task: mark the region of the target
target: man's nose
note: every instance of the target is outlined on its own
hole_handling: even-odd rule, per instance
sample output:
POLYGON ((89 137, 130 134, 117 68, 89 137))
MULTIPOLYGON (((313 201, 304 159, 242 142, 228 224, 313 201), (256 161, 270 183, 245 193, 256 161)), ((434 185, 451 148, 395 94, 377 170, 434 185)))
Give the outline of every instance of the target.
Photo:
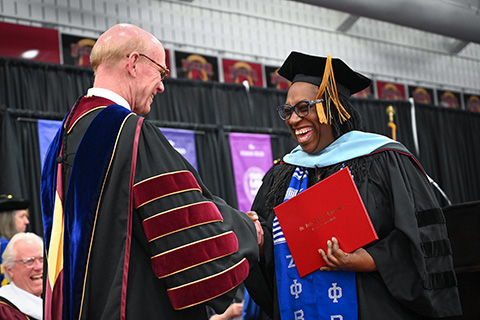
POLYGON ((157 89, 158 92, 161 93, 165 91, 165 87, 163 81, 160 81, 160 84, 158 88, 157 89))

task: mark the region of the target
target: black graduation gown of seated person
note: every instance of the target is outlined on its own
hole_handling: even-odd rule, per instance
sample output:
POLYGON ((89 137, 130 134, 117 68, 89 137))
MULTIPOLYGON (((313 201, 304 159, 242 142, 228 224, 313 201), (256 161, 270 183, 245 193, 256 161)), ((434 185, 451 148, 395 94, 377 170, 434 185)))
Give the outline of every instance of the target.
MULTIPOLYGON (((407 150, 386 150, 345 162, 351 170, 358 189, 378 236, 379 240, 364 247, 373 258, 378 268, 376 272, 356 273, 359 320, 381 319, 397 320, 414 319, 426 319, 451 316, 462 314, 454 271, 450 245, 447 236, 445 221, 430 184, 419 165, 407 150)), ((245 283, 252 297, 274 320, 280 319, 275 272, 272 232, 274 212, 271 208, 281 203, 295 167, 288 164, 282 163, 274 166, 266 175, 252 207, 259 215, 265 232, 264 255, 259 263, 255 265, 245 283), (266 205, 269 194, 276 182, 280 178, 281 190, 276 196, 273 204, 268 209, 266 205)), ((343 164, 337 164, 325 168, 309 169, 309 186, 317 182, 316 175, 323 179, 338 171, 343 164)))

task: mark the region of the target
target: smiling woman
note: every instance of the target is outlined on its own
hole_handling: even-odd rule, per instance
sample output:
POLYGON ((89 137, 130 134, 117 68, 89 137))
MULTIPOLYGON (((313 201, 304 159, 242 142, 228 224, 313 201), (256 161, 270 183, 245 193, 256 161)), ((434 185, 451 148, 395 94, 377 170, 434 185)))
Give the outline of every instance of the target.
POLYGON ((3 254, 3 263, 5 270, 5 277, 9 284, 0 288, 0 319, 17 319, 22 314, 34 319, 42 319, 42 299, 41 299, 43 279, 43 242, 41 238, 32 233, 19 233, 12 237, 3 254))
MULTIPOLYGON (((288 91, 286 104, 277 108, 278 114, 284 121, 298 145, 266 174, 252 206, 263 226, 263 257, 251 271, 245 283, 250 295, 272 319, 331 319, 335 318, 354 319, 426 319, 459 315, 461 310, 452 258, 442 211, 431 186, 420 164, 402 144, 383 136, 362 131, 362 120, 350 101, 351 95, 371 85, 369 79, 351 69, 340 59, 312 56, 293 51, 277 73, 293 83, 288 91), (325 266, 300 278, 288 245, 291 238, 285 239, 281 224, 276 217, 274 208, 342 169, 349 166, 356 186, 379 239, 352 252, 343 251, 341 237, 332 237, 326 244, 312 243, 317 249, 321 246, 328 249, 318 251, 318 256, 311 256, 312 260, 323 260, 325 266)), ((320 195, 316 201, 319 215, 331 209, 325 205, 324 196, 320 195)), ((301 208, 296 208, 290 213, 304 224, 301 208)), ((347 196, 341 186, 334 191, 343 199, 347 196)))

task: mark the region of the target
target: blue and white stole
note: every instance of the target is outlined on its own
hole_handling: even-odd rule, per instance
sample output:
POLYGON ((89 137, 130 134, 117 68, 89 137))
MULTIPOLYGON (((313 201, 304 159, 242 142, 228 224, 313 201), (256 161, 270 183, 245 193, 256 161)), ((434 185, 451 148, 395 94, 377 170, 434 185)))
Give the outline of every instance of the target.
MULTIPOLYGON (((343 320, 358 319, 355 272, 336 271, 326 272, 318 270, 310 274, 300 278, 279 223, 276 216, 273 223, 275 266, 280 311, 282 320, 343 320)), ((308 170, 302 167, 297 167, 293 175, 285 196, 285 201, 306 190, 308 181, 308 170)))

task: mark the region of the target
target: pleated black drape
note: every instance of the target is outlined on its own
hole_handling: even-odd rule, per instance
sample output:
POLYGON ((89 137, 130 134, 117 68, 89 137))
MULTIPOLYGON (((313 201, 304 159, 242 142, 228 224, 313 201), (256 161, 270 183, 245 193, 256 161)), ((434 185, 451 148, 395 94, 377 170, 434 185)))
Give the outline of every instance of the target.
MULTIPOLYGON (((281 157, 296 146, 285 125, 276 114, 276 107, 285 102, 286 91, 253 87, 248 89, 241 85, 167 78, 165 82, 166 92, 156 95, 151 112, 145 117, 160 126, 196 130, 198 170, 211 192, 223 198, 231 205, 236 206, 236 197, 228 136, 229 132, 245 132, 270 134, 272 143, 272 151, 274 159, 281 157)), ((39 193, 40 163, 38 148, 38 135, 36 122, 23 120, 18 118, 61 120, 79 95, 83 95, 92 84, 94 74, 90 69, 33 62, 18 59, 0 58, 0 193, 9 193, 28 198, 32 201, 31 230, 42 235, 39 193)), ((401 142, 420 159, 426 171, 446 193, 453 203, 480 200, 480 166, 480 148, 476 147, 476 134, 480 128, 480 114, 425 105, 415 105, 415 112, 419 143, 419 153, 416 153, 412 123, 412 109, 409 101, 390 101, 363 99, 354 99, 353 103, 365 121, 367 130, 391 137, 392 131, 388 124, 389 119, 385 109, 392 104, 395 108, 396 139, 401 142)))
POLYGON ((6 58, 0 57, 0 107, 4 107, 23 110, 40 111, 50 114, 59 113, 63 115, 71 106, 75 101, 77 97, 85 93, 85 89, 90 87, 93 82, 93 73, 90 69, 29 61, 20 59, 6 58))
POLYGON ((415 153, 412 131, 411 104, 407 101, 393 101, 381 100, 359 99, 354 99, 353 103, 361 115, 366 127, 367 131, 384 135, 392 138, 392 128, 388 126, 389 118, 386 110, 389 105, 393 106, 395 110, 394 120, 396 127, 396 140, 403 144, 413 153, 415 153))
POLYGON ((0 130, 1 134, 0 139, 0 194, 10 194, 14 196, 29 199, 31 203, 29 210, 29 216, 30 224, 27 230, 34 232, 39 235, 43 236, 43 227, 40 203, 40 194, 39 181, 41 173, 38 138, 38 130, 36 121, 23 121, 14 113, 0 110, 0 130))
POLYGON ((480 114, 423 105, 416 106, 416 116, 418 124, 418 133, 420 152, 418 156, 428 174, 439 184, 453 203, 469 202, 480 199, 480 185, 479 181, 480 175, 480 150, 477 135, 480 129, 480 114))

